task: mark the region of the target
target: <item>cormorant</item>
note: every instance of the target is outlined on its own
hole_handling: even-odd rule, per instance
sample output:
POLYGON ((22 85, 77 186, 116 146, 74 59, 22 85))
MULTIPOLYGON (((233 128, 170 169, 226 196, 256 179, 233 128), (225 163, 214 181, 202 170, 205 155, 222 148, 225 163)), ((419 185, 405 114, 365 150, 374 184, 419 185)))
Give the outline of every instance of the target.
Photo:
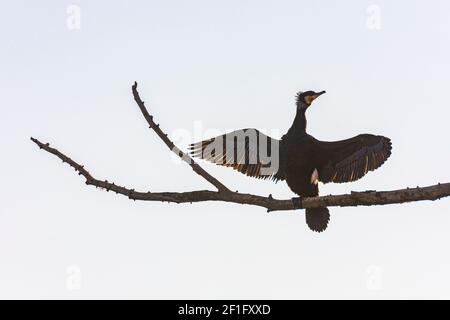
MULTIPOLYGON (((306 91, 298 93, 296 97, 297 112, 292 125, 285 135, 279 140, 267 136, 255 129, 246 129, 238 130, 207 140, 190 144, 190 154, 220 165, 230 167, 249 176, 264 179, 271 179, 276 182, 280 180, 285 180, 292 191, 301 197, 293 200, 294 206, 301 207, 301 198, 319 196, 318 182, 327 183, 340 183, 358 180, 368 172, 377 169, 387 160, 391 153, 391 141, 387 137, 368 134, 361 134, 349 139, 331 142, 319 141, 306 132, 306 111, 314 100, 325 92, 306 91)), ((306 209, 306 222, 310 229, 320 233, 326 229, 330 217, 328 207, 306 209)))

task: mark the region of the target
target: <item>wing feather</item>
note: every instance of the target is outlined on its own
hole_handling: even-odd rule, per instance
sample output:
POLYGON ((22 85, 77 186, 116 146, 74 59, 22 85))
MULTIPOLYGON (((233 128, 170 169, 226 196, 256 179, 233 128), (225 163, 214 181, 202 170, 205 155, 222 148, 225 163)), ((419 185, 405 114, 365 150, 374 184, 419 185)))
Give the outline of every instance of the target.
POLYGON ((390 139, 385 137, 366 134, 363 134, 349 139, 333 142, 316 141, 317 151, 321 165, 319 169, 319 174, 320 180, 324 183, 332 182, 339 183, 355 181, 363 177, 367 172, 372 171, 378 168, 388 159, 391 154, 392 147, 390 139))
POLYGON ((276 181, 285 179, 284 167, 280 163, 283 159, 280 147, 280 141, 272 138, 255 129, 241 129, 219 136, 189 145, 189 152, 192 156, 200 158, 222 166, 230 167, 248 176, 263 179, 271 179, 276 181))

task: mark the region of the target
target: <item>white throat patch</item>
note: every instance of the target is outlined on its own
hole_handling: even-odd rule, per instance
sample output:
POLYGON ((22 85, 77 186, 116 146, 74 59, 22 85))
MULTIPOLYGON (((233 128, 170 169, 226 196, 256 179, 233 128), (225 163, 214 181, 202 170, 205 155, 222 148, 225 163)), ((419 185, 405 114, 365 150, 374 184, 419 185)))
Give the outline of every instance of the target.
POLYGON ((319 173, 317 169, 314 169, 313 173, 312 173, 310 181, 312 185, 313 184, 317 185, 319 181, 319 173))

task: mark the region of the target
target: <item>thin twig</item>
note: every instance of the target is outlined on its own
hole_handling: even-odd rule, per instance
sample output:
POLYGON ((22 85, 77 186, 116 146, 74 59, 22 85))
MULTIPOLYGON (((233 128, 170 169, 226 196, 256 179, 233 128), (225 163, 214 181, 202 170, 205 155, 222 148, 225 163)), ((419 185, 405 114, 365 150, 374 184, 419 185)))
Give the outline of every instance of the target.
POLYGON ((178 156, 184 161, 191 166, 194 172, 198 174, 217 188, 220 192, 231 192, 228 188, 198 165, 188 154, 182 151, 169 139, 167 134, 162 131, 158 124, 155 123, 152 115, 150 115, 142 100, 141 99, 137 90, 137 82, 135 82, 132 88, 134 98, 149 126, 159 137, 167 146, 170 150, 178 156))

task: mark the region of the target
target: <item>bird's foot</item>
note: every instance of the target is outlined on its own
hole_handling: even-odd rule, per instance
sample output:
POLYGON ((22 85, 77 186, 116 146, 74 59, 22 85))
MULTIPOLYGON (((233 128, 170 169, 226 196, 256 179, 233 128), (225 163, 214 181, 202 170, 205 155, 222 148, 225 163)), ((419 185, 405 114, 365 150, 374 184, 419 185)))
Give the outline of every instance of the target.
POLYGON ((294 209, 303 209, 302 204, 302 197, 294 197, 296 198, 292 198, 292 201, 294 209))

